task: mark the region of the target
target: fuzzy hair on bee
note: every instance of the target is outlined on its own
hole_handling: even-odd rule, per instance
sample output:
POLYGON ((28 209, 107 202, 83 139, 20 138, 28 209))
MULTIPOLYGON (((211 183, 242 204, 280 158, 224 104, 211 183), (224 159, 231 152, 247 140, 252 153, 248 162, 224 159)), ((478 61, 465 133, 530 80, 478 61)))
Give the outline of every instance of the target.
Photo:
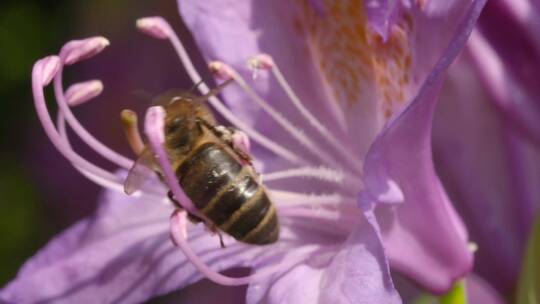
MULTIPOLYGON (((269 198, 264 187, 259 181, 259 177, 252 165, 250 155, 243 149, 236 146, 232 139, 236 130, 218 124, 215 118, 206 105, 207 97, 219 93, 225 84, 204 95, 200 96, 178 90, 166 92, 155 99, 153 104, 163 106, 166 112, 165 125, 165 147, 180 185, 197 209, 211 221, 213 226, 208 228, 214 231, 221 231, 244 243, 258 245, 272 244, 278 240, 280 227, 275 207, 269 198)), ((137 190, 145 181, 144 175, 153 172, 160 172, 153 159, 149 148, 144 148, 126 180, 125 191, 129 194, 137 190)), ((171 201, 175 199, 170 195, 171 201)))

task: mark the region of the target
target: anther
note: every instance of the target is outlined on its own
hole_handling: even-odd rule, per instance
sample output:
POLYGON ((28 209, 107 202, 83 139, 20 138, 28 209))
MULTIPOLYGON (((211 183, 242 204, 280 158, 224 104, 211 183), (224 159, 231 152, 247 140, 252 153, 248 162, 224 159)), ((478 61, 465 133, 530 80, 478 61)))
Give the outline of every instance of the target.
POLYGON ((249 69, 264 69, 268 70, 274 67, 274 62, 272 58, 272 57, 267 54, 258 54, 249 58, 247 64, 249 69))
POLYGON ((213 61, 208 64, 208 66, 209 70, 219 79, 224 81, 229 80, 233 78, 234 72, 231 67, 224 63, 219 61, 213 61))
POLYGON ((161 17, 157 16, 155 17, 149 17, 141 18, 136 21, 136 27, 143 33, 155 38, 160 39, 169 39, 172 30, 168 22, 161 17))
POLYGON ((128 109, 121 110, 121 121, 124 132, 129 145, 135 154, 135 155, 139 155, 143 152, 144 148, 144 143, 141 137, 138 127, 138 118, 137 114, 133 111, 128 109))
POLYGON ((69 42, 64 46, 60 52, 60 56, 63 60, 66 65, 70 65, 80 61, 86 59, 90 58, 98 54, 106 47, 111 43, 104 37, 99 36, 97 37, 93 37, 81 40, 74 40, 69 42))
POLYGON ((60 62, 60 58, 57 56, 49 56, 40 60, 35 64, 33 73, 34 77, 39 77, 41 86, 47 86, 52 80, 58 72, 61 66, 60 62))
POLYGON ((206 223, 211 223, 204 214, 201 214, 196 208, 191 200, 180 186, 163 145, 165 141, 165 136, 164 129, 166 112, 164 108, 160 106, 149 107, 146 113, 144 125, 144 130, 146 134, 152 150, 155 154, 159 165, 162 171, 165 183, 173 193, 176 200, 186 211, 205 220, 206 223))
POLYGON ((76 106, 84 103, 98 96, 102 93, 103 89, 103 83, 99 80, 91 80, 89 81, 81 82, 70 86, 66 91, 65 95, 66 101, 69 106, 76 106))
POLYGON ((272 59, 269 55, 265 54, 259 54, 248 59, 247 63, 247 67, 251 70, 252 70, 252 78, 255 79, 258 77, 260 69, 261 70, 269 70, 273 68, 274 64, 272 59))

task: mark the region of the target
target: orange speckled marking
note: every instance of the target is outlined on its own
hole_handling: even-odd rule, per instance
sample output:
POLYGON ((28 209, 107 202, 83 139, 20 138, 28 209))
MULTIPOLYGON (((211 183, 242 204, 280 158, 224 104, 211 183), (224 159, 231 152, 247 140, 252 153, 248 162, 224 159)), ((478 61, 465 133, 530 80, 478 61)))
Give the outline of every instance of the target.
POLYGON ((381 116, 386 119, 390 118, 405 102, 408 97, 408 91, 410 86, 412 59, 409 33, 412 29, 412 18, 405 18, 400 22, 392 27, 388 40, 384 42, 380 36, 369 29, 362 0, 344 0, 340 1, 324 0, 325 11, 322 15, 314 10, 306 0, 299 0, 301 10, 301 14, 295 22, 295 27, 304 34, 307 40, 309 49, 323 80, 332 89, 330 93, 334 98, 344 109, 358 103, 373 102, 371 97, 376 97, 377 107, 381 116))

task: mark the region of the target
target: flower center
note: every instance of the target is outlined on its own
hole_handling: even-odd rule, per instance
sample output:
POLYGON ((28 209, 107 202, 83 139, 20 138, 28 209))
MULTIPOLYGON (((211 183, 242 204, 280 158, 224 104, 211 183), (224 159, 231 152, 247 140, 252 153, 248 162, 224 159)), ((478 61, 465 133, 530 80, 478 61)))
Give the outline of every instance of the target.
POLYGON ((328 92, 329 100, 333 100, 335 104, 339 105, 336 110, 338 118, 345 121, 345 115, 342 111, 346 111, 357 104, 374 102, 382 121, 386 121, 402 107, 409 95, 409 87, 411 80, 412 55, 410 38, 407 33, 412 32, 412 19, 407 16, 397 16, 399 21, 390 30, 390 34, 386 41, 378 34, 369 28, 363 0, 329 1, 319 1, 324 8, 315 9, 312 4, 305 0, 298 0, 299 12, 294 24, 307 40, 307 44, 313 57, 322 80, 332 90, 328 92))
MULTIPOLYGON (((245 132, 250 138, 280 157, 290 162, 291 168, 263 174, 263 181, 270 183, 281 180, 296 179, 310 179, 328 184, 336 191, 325 193, 311 193, 280 190, 271 186, 267 187, 268 193, 276 205, 280 217, 296 224, 301 223, 307 224, 314 233, 347 235, 353 224, 359 221, 360 212, 356 205, 356 195, 362 187, 362 166, 350 155, 355 155, 348 146, 342 143, 312 114, 295 93, 269 55, 257 55, 249 60, 252 70, 268 69, 272 73, 307 125, 324 138, 324 142, 317 142, 302 129, 295 125, 253 90, 237 72, 223 62, 210 63, 210 68, 218 76, 228 81, 233 81, 280 126, 308 152, 312 154, 314 160, 307 160, 288 148, 271 139, 245 123, 233 113, 215 96, 209 96, 208 103, 233 125, 245 132)), ((62 81, 62 72, 64 67, 88 58, 100 52, 109 42, 103 38, 97 37, 68 43, 61 51, 59 57, 53 56, 40 60, 33 68, 33 88, 37 112, 48 135, 61 153, 72 162, 76 169, 93 181, 105 187, 118 191, 124 191, 123 178, 89 162, 74 151, 66 132, 66 122, 83 141, 99 154, 124 169, 133 168, 133 161, 115 152, 92 136, 73 115, 70 108, 88 101, 97 96, 103 88, 100 81, 77 83, 64 92, 62 81), (43 89, 54 78, 55 95, 59 108, 56 127, 46 106, 43 89)), ((192 214, 199 215, 179 185, 163 147, 164 135, 164 115, 160 106, 149 108, 145 122, 145 129, 150 146, 157 157, 163 179, 183 208, 192 214)), ((178 211, 171 220, 171 229, 175 242, 192 262, 210 279, 226 285, 245 284, 265 274, 273 273, 285 265, 278 265, 268 271, 246 278, 228 278, 209 269, 191 250, 187 242, 185 211, 178 211)), ((198 87, 202 94, 208 93, 209 89, 201 80, 179 39, 163 19, 155 17, 138 20, 137 25, 142 31, 160 39, 167 39, 171 41, 187 71, 195 83, 201 83, 198 87)), ((127 109, 122 114, 122 121, 130 145, 137 154, 141 154, 145 148, 137 127, 137 115, 127 109)), ((154 185, 146 185, 132 194, 139 196, 148 196, 152 199, 170 203, 165 188, 154 185)), ((294 263, 299 263, 308 257, 304 256, 294 259, 294 263)), ((320 248, 314 245, 314 253, 320 248)), ((244 142, 245 147, 249 147, 249 143, 244 142)))

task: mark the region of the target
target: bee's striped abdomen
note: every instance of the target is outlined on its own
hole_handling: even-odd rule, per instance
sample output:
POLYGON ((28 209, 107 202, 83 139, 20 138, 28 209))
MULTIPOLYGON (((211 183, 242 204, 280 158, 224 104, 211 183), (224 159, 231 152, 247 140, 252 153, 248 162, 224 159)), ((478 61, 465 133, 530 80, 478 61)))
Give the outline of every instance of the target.
POLYGON ((254 180, 247 167, 243 166, 236 160, 222 147, 212 142, 207 142, 196 147, 176 170, 181 185, 196 207, 210 219, 222 230, 240 241, 253 244, 268 244, 276 241, 279 234, 279 226, 275 210, 262 187, 254 180))

